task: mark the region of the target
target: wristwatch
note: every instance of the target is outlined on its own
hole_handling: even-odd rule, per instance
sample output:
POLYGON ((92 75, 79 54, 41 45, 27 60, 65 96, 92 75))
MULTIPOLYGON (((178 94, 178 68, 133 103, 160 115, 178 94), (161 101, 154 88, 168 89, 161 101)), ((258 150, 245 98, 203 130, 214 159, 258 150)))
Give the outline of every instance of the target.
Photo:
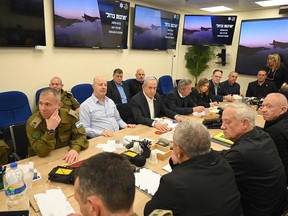
POLYGON ((49 135, 54 135, 55 134, 55 130, 53 129, 48 129, 47 132, 49 135))

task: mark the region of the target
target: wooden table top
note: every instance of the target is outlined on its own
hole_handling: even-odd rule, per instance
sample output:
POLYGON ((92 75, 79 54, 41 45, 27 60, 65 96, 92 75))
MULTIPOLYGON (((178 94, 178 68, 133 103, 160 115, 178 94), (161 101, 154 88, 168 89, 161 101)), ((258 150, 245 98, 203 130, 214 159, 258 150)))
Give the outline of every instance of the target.
MULTIPOLYGON (((48 189, 61 188, 72 206, 76 212, 80 213, 79 207, 74 198, 74 190, 73 185, 68 185, 60 183, 52 182, 48 180, 48 173, 55 167, 59 165, 67 165, 62 159, 69 147, 64 147, 64 148, 53 150, 47 157, 43 158, 36 156, 19 161, 20 165, 28 162, 33 161, 35 167, 42 177, 41 179, 33 182, 33 186, 28 192, 32 201, 34 208, 30 206, 30 215, 41 215, 35 204, 33 196, 34 194, 41 193, 48 189)), ((108 140, 122 140, 124 136, 130 135, 137 136, 141 139, 146 137, 153 140, 152 144, 156 143, 159 139, 159 135, 155 134, 156 129, 142 125, 137 125, 136 128, 128 128, 115 132, 113 137, 97 137, 89 140, 89 145, 88 149, 81 151, 79 160, 83 160, 103 151, 96 147, 96 145, 102 143, 107 143, 108 140)), ((137 189, 136 190, 134 205, 134 212, 139 215, 143 215, 144 206, 150 199, 150 197, 137 189)), ((162 175, 168 173, 161 168, 169 163, 167 158, 165 161, 158 160, 158 164, 152 165, 146 162, 145 167, 162 175)), ((7 210, 6 204, 5 200, 6 200, 4 189, 0 193, 0 211, 7 210)), ((222 150, 228 148, 226 147, 212 142, 211 147, 215 150, 222 150)), ((191 121, 202 122, 204 118, 195 117, 190 115, 185 117, 191 121)), ((257 125, 262 127, 264 123, 263 117, 257 116, 256 121, 257 125)), ((220 132, 220 129, 213 129, 209 131, 212 136, 220 132)), ((125 148, 116 150, 117 154, 126 150, 125 148)))

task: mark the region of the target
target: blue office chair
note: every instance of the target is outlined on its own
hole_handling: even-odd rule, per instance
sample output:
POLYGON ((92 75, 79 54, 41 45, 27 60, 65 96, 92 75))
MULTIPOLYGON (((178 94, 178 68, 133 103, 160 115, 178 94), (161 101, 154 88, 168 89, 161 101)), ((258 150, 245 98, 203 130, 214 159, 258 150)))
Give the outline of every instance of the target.
POLYGON ((35 98, 36 107, 38 107, 39 99, 41 91, 45 89, 45 88, 49 88, 48 87, 45 87, 41 88, 36 91, 35 98))
POLYGON ((80 104, 86 100, 86 99, 92 95, 93 91, 92 85, 88 83, 83 83, 85 84, 80 84, 76 85, 73 87, 72 87, 71 91, 73 95, 80 104))
POLYGON ((128 78, 130 79, 126 79, 125 82, 127 85, 133 80, 135 80, 135 78, 128 78))
POLYGON ((0 95, 0 99, 1 103, 0 108, 0 128, 1 132, 5 127, 15 124, 22 123, 26 122, 28 118, 32 115, 31 108, 30 108, 27 96, 23 92, 17 91, 8 91, 6 92, 1 92, 0 95))
POLYGON ((158 81, 158 90, 161 95, 165 96, 174 88, 173 83, 172 77, 169 75, 163 75, 165 76, 161 76, 158 81))

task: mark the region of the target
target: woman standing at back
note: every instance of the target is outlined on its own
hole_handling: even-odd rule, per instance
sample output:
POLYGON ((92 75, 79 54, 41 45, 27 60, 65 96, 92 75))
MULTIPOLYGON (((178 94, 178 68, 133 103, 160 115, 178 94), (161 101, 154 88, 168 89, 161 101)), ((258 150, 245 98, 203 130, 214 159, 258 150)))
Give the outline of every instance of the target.
POLYGON ((280 89, 283 83, 288 83, 288 70, 286 66, 281 62, 281 58, 279 54, 273 53, 275 54, 269 54, 267 58, 267 65, 263 68, 267 73, 267 80, 273 81, 276 85, 278 89, 280 89))

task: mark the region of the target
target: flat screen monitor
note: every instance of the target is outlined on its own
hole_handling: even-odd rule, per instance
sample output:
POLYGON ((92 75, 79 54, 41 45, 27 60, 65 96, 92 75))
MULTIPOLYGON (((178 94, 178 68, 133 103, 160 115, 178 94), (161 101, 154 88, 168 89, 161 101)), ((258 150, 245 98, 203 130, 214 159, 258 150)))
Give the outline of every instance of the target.
POLYGON ((231 45, 232 43, 237 16, 220 16, 198 15, 184 15, 184 25, 183 30, 182 45, 213 45, 218 46, 227 45, 231 45))
POLYGON ((44 15, 44 11, 43 0, 0 0, 0 47, 34 47, 38 45, 45 46, 46 44, 45 32, 44 15))
POLYGON ((287 65, 288 63, 288 18, 286 17, 284 18, 265 19, 249 20, 243 20, 241 24, 236 66, 235 70, 241 74, 256 75, 259 70, 263 68, 266 64, 266 60, 269 54, 274 53, 278 53, 280 56, 283 63, 287 65))
POLYGON ((162 50, 172 49, 176 48, 177 39, 180 14, 170 12, 153 8, 143 6, 139 5, 135 5, 133 33, 132 40, 132 49, 162 50))
POLYGON ((128 25, 130 4, 124 1, 110 0, 54 0, 54 31, 55 47, 62 47, 105 48, 126 49, 127 45, 128 25))

